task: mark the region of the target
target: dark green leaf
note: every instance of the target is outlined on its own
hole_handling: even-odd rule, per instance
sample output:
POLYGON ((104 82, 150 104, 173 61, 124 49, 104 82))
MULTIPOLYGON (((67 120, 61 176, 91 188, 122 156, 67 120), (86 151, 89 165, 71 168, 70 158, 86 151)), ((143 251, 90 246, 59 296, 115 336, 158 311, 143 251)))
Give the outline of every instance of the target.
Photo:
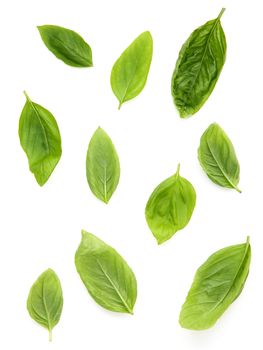
POLYGON ((82 231, 82 240, 75 256, 75 262, 77 270, 83 282, 91 296, 98 304, 107 309, 112 311, 132 314, 137 295, 137 283, 134 274, 126 262, 113 248, 109 246, 92 234, 82 231))
POLYGON ((201 165, 203 169, 206 173, 209 178, 215 183, 223 187, 231 188, 235 189, 239 192, 241 192, 238 188, 240 168, 239 165, 234 148, 230 140, 222 128, 217 124, 213 122, 207 129, 202 136, 200 141, 200 145, 198 151, 198 157, 201 165))
POLYGON ((247 243, 232 246, 222 249, 211 255, 208 259, 197 271, 194 280, 180 314, 180 323, 182 327, 195 330, 202 330, 212 327, 230 305, 240 294, 243 288, 248 275, 251 257, 251 249, 248 238, 247 243))
POLYGON ((60 282, 58 277, 54 271, 49 269, 42 273, 33 285, 30 290, 27 302, 27 308, 31 318, 44 327, 49 331, 49 340, 52 341, 52 330, 57 324, 59 322, 63 306, 63 298, 61 286, 60 282))
POLYGON ((86 170, 87 180, 89 184, 91 190, 96 197, 106 203, 108 203, 118 184, 120 175, 120 168, 119 159, 117 153, 113 144, 111 140, 104 130, 99 127, 94 134, 91 139, 89 145, 87 153, 86 164, 86 170))
POLYGON ((168 240, 179 230, 180 230, 186 226, 190 220, 196 203, 196 194, 194 188, 190 182, 184 178, 180 176, 179 171, 180 168, 178 164, 178 169, 176 174, 167 179, 157 186, 151 195, 146 205, 145 214, 148 225, 157 240, 158 244, 160 244, 168 240))
POLYGON ((113 91, 119 102, 119 109, 123 103, 137 96, 143 89, 146 83, 152 59, 153 43, 150 32, 146 31, 136 38, 132 43, 122 54, 115 63, 112 69, 111 76, 111 86, 113 91))
POLYGON ((20 143, 28 158, 30 171, 34 174, 37 181, 40 186, 44 185, 50 176, 57 164, 62 154, 61 145, 61 139, 60 134, 56 120, 50 112, 41 106, 31 101, 25 92, 27 100, 21 114, 19 124, 19 131, 20 143))
POLYGON ((92 51, 90 47, 83 39, 80 35, 73 31, 65 28, 53 25, 45 25, 37 27, 43 41, 46 46, 57 58, 62 60, 65 63, 71 66, 78 67, 90 67, 93 65, 92 60, 92 51))
POLYGON ((217 18, 208 22, 195 30, 190 36, 182 47, 175 68, 172 79, 172 95, 176 106, 182 118, 195 114, 204 104, 212 92, 218 79, 224 64, 226 56, 226 39, 221 24, 220 19, 225 9, 222 10, 217 18))

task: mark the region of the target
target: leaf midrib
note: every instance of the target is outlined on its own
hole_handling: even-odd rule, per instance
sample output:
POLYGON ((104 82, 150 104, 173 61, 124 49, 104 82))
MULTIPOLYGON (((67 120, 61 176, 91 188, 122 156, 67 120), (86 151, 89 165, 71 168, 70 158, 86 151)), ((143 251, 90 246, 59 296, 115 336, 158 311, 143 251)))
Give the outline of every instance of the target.
POLYGON ((205 47, 200 64, 200 66, 195 78, 188 92, 187 93, 187 100, 197 80, 201 70, 204 59, 205 56, 208 48, 208 46, 211 36, 217 25, 220 20, 220 17, 217 17, 215 20, 215 22, 211 29, 207 39, 206 42, 205 47))
POLYGON ((138 66, 138 59, 136 59, 135 66, 130 79, 129 79, 126 89, 125 87, 125 91, 123 95, 123 96, 120 101, 120 106, 125 102, 125 98, 132 82, 136 74, 138 66))
POLYGON ((53 330, 52 329, 51 325, 49 312, 47 307, 45 297, 44 286, 44 282, 43 280, 42 289, 43 303, 47 318, 48 328, 49 331, 53 330))
POLYGON ((245 251, 241 261, 238 267, 237 271, 231 284, 228 290, 220 301, 216 303, 216 305, 207 313, 211 313, 214 310, 221 304, 223 303, 231 291, 233 286, 234 285, 239 274, 241 268, 243 264, 247 254, 249 246, 249 242, 247 242, 246 245, 245 251))
MULTIPOLYGON (((63 41, 58 38, 54 36, 54 37, 51 38, 56 41, 57 41, 65 47, 69 52, 71 51, 76 55, 74 56, 78 57, 85 62, 91 65, 92 65, 92 62, 89 60, 90 59, 81 55, 73 48, 68 45, 66 45, 63 41)), ((80 63, 73 59, 66 56, 66 58, 70 61, 75 64, 83 66, 80 63)), ((85 44, 87 44, 86 41, 85 44)))
POLYGON ((237 190, 238 190, 237 186, 232 182, 226 174, 222 167, 220 166, 219 162, 216 158, 209 144, 208 140, 206 140, 206 143, 209 150, 218 167, 222 174, 230 185, 231 185, 231 187, 237 190))
POLYGON ((47 147, 47 150, 50 155, 51 151, 50 153, 50 147, 48 141, 47 134, 44 126, 41 120, 41 118, 37 109, 33 102, 31 100, 27 99, 27 100, 31 106, 34 111, 36 115, 43 132, 45 143, 47 147))
POLYGON ((125 300, 114 283, 110 277, 106 272, 101 264, 97 258, 96 261, 101 270, 105 276, 112 286, 116 293, 118 295, 122 302, 125 307, 130 314, 133 314, 133 312, 126 302, 125 300))

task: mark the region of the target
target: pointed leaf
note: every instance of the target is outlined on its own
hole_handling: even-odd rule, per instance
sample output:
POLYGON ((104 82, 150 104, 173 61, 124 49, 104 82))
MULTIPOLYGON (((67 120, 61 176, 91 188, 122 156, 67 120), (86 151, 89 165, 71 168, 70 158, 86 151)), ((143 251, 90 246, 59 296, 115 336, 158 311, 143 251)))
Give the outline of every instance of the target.
POLYGON ((207 129, 202 136, 200 141, 200 145, 198 151, 198 155, 199 161, 203 169, 206 173, 209 178, 215 183, 223 187, 231 188, 235 189, 239 192, 241 192, 237 186, 239 182, 240 167, 236 155, 234 148, 230 140, 222 128, 217 124, 213 122, 207 129))
POLYGON ((59 129, 56 121, 53 115, 43 107, 31 101, 27 95, 26 96, 27 100, 21 114, 19 124, 19 131, 20 143, 28 158, 30 171, 33 173, 39 185, 42 186, 46 183, 61 157, 62 152, 61 147, 61 139, 59 129))
POLYGON ((119 109, 123 103, 137 96, 143 89, 146 83, 152 59, 153 43, 150 32, 146 31, 137 37, 127 49, 122 54, 115 63, 112 69, 111 76, 111 86, 113 91, 119 102, 119 109))
POLYGON ((180 176, 179 171, 180 167, 179 166, 176 174, 165 180, 155 188, 148 201, 146 206, 145 213, 146 219, 149 227, 157 240, 158 244, 161 244, 171 238, 177 231, 182 229, 187 225, 191 218, 196 202, 196 194, 194 188, 190 182, 184 178, 180 176))
POLYGON ((124 259, 111 247, 92 234, 82 231, 82 240, 75 256, 75 262, 77 270, 83 282, 91 296, 98 304, 107 309, 112 311, 126 313, 133 313, 133 308, 136 301, 137 293, 137 283, 133 272, 124 259))
POLYGON ((116 189, 119 182, 120 172, 120 168, 119 159, 117 153, 113 144, 111 140, 104 130, 99 127, 94 134, 91 139, 89 145, 87 153, 86 164, 86 170, 87 180, 89 184, 91 190, 96 197, 106 203, 108 202, 116 189))
POLYGON ((33 285, 30 290, 27 302, 27 308, 31 318, 44 327, 49 331, 49 340, 52 341, 52 330, 57 324, 59 322, 63 306, 63 298, 61 286, 60 282, 58 277, 54 271, 49 269, 42 273, 33 285))
POLYGON ((76 67, 92 67, 92 51, 90 47, 83 39, 79 34, 69 29, 53 25, 44 25, 37 27, 43 41, 46 46, 57 58, 61 60, 65 63, 71 66, 76 67))
POLYGON ((197 271, 194 280, 180 314, 180 323, 182 327, 195 330, 202 330, 212 327, 230 305, 240 294, 243 288, 248 275, 251 257, 251 249, 248 238, 247 243, 232 246, 222 249, 211 255, 208 259, 197 271))
POLYGON ((204 104, 212 92, 218 79, 224 64, 226 56, 226 39, 221 24, 220 19, 225 9, 222 10, 217 18, 208 22, 195 30, 190 36, 182 47, 175 68, 172 79, 172 95, 176 106, 182 118, 195 114, 204 104))

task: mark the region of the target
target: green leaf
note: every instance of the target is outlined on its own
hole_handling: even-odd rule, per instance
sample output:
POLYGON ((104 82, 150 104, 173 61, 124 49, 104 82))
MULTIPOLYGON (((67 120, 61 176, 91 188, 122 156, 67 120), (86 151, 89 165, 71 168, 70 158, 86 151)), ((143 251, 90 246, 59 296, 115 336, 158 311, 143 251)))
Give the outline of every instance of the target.
POLYGON ((76 67, 93 67, 92 58, 92 51, 90 47, 83 39, 79 34, 71 30, 61 27, 53 25, 45 25, 37 27, 43 41, 46 46, 57 58, 61 60, 65 63, 71 66, 76 67))
POLYGON ((177 231, 182 229, 187 225, 191 218, 196 202, 196 194, 194 188, 191 183, 179 174, 180 167, 179 164, 176 174, 165 180, 157 186, 151 195, 146 205, 145 214, 148 225, 153 234, 157 240, 158 244, 161 244, 171 238, 177 231))
POLYGON ((60 134, 56 120, 50 112, 41 106, 31 101, 26 93, 25 94, 27 100, 21 114, 19 124, 19 131, 20 143, 28 158, 30 171, 33 173, 39 185, 42 186, 46 183, 61 157, 62 152, 61 147, 61 139, 60 134))
POLYGON ((197 271, 194 280, 180 314, 179 322, 183 328, 195 330, 203 330, 212 327, 229 306, 240 294, 243 288, 248 275, 251 257, 251 248, 248 238, 246 243, 232 246, 222 249, 211 255, 208 259, 197 271))
POLYGON ((110 138, 103 129, 99 127, 95 132, 90 141, 87 153, 86 162, 86 170, 87 180, 91 190, 96 197, 106 203, 108 202, 116 189, 119 182, 120 172, 120 168, 119 159, 117 153, 113 144, 110 138))
POLYGON ((202 136, 200 141, 200 145, 198 151, 198 155, 199 161, 203 169, 206 173, 209 178, 215 183, 223 187, 235 189, 239 192, 241 192, 237 186, 239 182, 240 167, 238 162, 234 148, 230 140, 222 128, 217 124, 213 122, 207 129, 202 136))
POLYGON ((122 54, 115 63, 112 69, 111 76, 111 86, 113 92, 119 101, 119 109, 123 103, 136 97, 143 89, 146 83, 152 59, 153 45, 152 36, 147 30, 137 37, 132 43, 122 54))
POLYGON ((179 112, 181 118, 185 118, 194 114, 202 107, 212 92, 218 79, 224 64, 226 56, 226 41, 224 32, 221 25, 220 19, 225 9, 222 9, 219 15, 216 19, 210 21, 195 30, 190 36, 182 47, 180 51, 172 79, 172 84, 171 89, 174 102, 179 112))
POLYGON ((132 314, 137 295, 137 284, 135 276, 133 272, 124 259, 111 247, 92 234, 82 231, 82 240, 76 253, 75 258, 75 262, 76 268, 83 282, 91 296, 97 303, 106 309, 112 311, 132 314))
POLYGON ((31 318, 49 331, 49 340, 52 341, 52 330, 57 324, 59 322, 63 306, 63 298, 61 286, 60 282, 58 277, 54 271, 49 269, 42 273, 33 285, 30 290, 29 295, 27 301, 27 308, 31 318))

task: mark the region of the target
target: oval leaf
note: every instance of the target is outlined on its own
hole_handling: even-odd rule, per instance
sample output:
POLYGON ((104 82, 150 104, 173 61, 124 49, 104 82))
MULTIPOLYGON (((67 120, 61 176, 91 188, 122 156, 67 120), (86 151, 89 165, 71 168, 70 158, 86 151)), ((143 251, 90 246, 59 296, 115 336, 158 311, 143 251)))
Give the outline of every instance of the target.
POLYGON ((29 295, 27 301, 27 308, 31 318, 44 327, 49 331, 49 340, 52 341, 52 330, 57 324, 59 322, 63 306, 63 298, 61 285, 58 277, 54 271, 49 269, 42 273, 33 285, 30 290, 29 295))
POLYGON ((87 153, 86 162, 86 170, 87 180, 89 184, 91 190, 96 197, 106 203, 109 201, 117 186, 119 182, 120 172, 120 168, 119 159, 117 153, 113 144, 111 140, 104 130, 99 127, 94 134, 91 139, 89 145, 87 153))
POLYGON ((192 285, 181 311, 179 321, 182 327, 195 330, 203 330, 212 327, 229 306, 240 294, 243 288, 248 275, 251 257, 251 249, 248 238, 247 243, 232 246, 222 249, 211 255, 208 259, 197 271, 192 285))
POLYGON ((59 129, 56 121, 53 115, 46 109, 30 100, 26 93, 25 93, 27 100, 21 114, 19 124, 19 131, 20 143, 28 158, 30 171, 33 173, 39 185, 43 186, 47 181, 60 159, 62 153, 61 146, 61 139, 59 129))
POLYGON ((43 41, 46 46, 57 58, 62 60, 65 63, 71 66, 76 67, 90 67, 93 65, 92 60, 92 51, 90 47, 83 39, 79 34, 71 30, 61 27, 53 25, 45 25, 37 27, 43 41))
POLYGON ((234 148, 230 140, 222 128, 217 124, 213 122, 207 129, 202 136, 200 141, 200 145, 198 151, 198 157, 201 165, 203 169, 206 173, 209 178, 215 183, 223 187, 231 188, 235 189, 239 192, 241 192, 238 188, 240 169, 239 165, 234 148))
POLYGON ((195 114, 204 104, 212 92, 218 79, 224 64, 226 56, 226 41, 224 32, 221 25, 220 19, 225 9, 222 10, 217 18, 208 22, 194 31, 181 48, 172 79, 172 95, 176 106, 182 118, 195 114))
POLYGON ((176 174, 167 179, 157 186, 151 195, 146 205, 145 214, 148 225, 157 240, 158 244, 161 244, 171 238, 177 231, 182 229, 187 225, 191 218, 196 202, 196 194, 194 188, 190 182, 184 178, 180 176, 179 171, 180 167, 179 164, 176 174))
POLYGON ((83 282, 91 296, 98 304, 107 309, 112 311, 132 314, 137 295, 137 283, 133 272, 126 262, 113 248, 109 246, 92 234, 82 231, 82 240, 75 256, 75 260, 76 268, 83 282))
POLYGON ((143 89, 146 83, 152 59, 153 45, 152 37, 150 32, 146 31, 136 38, 132 43, 122 54, 115 63, 112 69, 111 76, 111 86, 113 91, 119 102, 119 109, 123 103, 137 96, 143 89))

